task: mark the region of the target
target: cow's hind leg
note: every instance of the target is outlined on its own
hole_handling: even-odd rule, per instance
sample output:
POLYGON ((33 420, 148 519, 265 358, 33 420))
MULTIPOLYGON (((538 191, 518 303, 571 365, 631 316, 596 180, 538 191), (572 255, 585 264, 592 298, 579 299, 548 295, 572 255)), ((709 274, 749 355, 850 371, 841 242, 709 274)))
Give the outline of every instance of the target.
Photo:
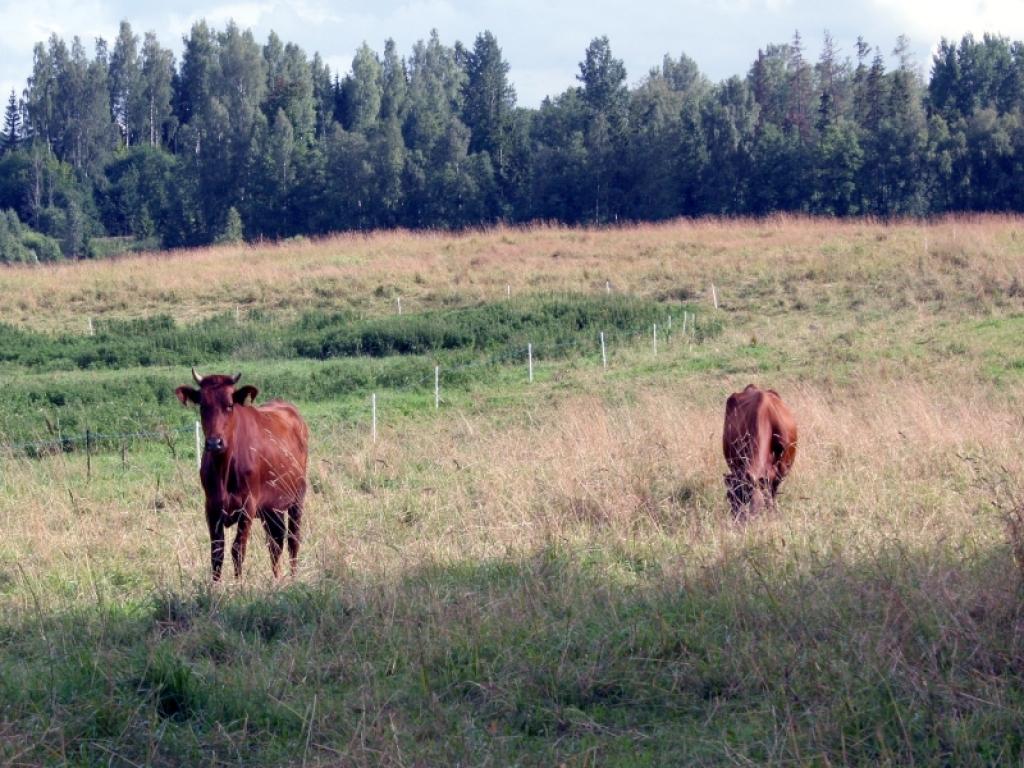
POLYGON ((291 574, 294 575, 297 569, 297 560, 299 548, 301 541, 301 523, 303 511, 303 507, 301 503, 297 503, 290 506, 288 510, 289 518, 287 540, 289 553, 291 574))
POLYGON ((263 510, 262 517, 267 535, 267 543, 270 555, 272 570, 275 578, 279 577, 279 561, 284 546, 285 528, 286 521, 282 511, 268 508, 263 510))

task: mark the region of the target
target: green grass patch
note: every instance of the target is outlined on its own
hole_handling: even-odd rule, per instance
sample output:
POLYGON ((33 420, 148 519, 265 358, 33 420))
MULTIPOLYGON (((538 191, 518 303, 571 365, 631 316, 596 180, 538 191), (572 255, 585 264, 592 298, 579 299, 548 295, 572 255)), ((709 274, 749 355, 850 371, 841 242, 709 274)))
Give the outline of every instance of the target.
POLYGON ((962 624, 947 620, 972 610, 969 596, 983 584, 1008 586, 990 553, 950 560, 949 553, 891 551, 862 566, 823 552, 803 552, 797 569, 757 547, 679 580, 651 570, 627 588, 607 578, 607 557, 554 546, 525 559, 432 565, 389 586, 328 581, 222 596, 203 588, 160 594, 148 600, 48 616, 10 615, 0 622, 3 653, 20 661, 0 672, 5 719, 23 733, 31 722, 40 739, 26 753, 34 762, 60 741, 77 746, 76 764, 100 764, 114 751, 124 760, 179 760, 190 754, 266 766, 301 755, 311 764, 368 761, 372 755, 414 755, 425 763, 550 763, 590 756, 608 762, 646 765, 817 760, 840 764, 1017 762, 1023 754, 1018 719, 1024 711, 1024 690, 1019 679, 1020 635, 1005 631, 1017 612, 1012 599, 962 624), (958 588, 940 602, 919 587, 921 576, 938 568, 956 572, 958 588), (902 606, 894 626, 892 605, 902 606))

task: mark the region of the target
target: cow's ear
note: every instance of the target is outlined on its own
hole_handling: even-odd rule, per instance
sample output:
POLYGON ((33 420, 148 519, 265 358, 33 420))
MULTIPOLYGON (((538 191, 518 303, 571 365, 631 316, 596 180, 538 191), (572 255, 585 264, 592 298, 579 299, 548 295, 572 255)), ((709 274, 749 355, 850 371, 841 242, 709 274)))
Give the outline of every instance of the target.
POLYGON ((247 400, 254 401, 259 392, 257 388, 251 385, 247 385, 235 390, 233 394, 234 403, 245 405, 247 400))
POLYGON ((199 391, 193 387, 181 386, 175 390, 176 395, 179 400, 184 406, 188 406, 191 403, 198 404, 199 400, 199 391))

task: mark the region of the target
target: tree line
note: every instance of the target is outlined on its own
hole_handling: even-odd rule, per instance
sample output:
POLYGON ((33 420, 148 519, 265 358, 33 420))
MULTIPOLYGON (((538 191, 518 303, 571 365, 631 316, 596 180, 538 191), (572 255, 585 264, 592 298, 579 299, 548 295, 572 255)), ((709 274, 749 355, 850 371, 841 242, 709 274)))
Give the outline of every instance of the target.
POLYGON ((891 68, 881 51, 859 38, 853 57, 841 57, 827 33, 817 62, 806 59, 801 38, 760 49, 746 74, 713 84, 687 55, 667 56, 632 88, 606 36, 592 40, 579 63, 578 84, 530 109, 518 106, 500 46, 489 31, 478 35, 471 47, 443 45, 435 31, 403 57, 390 39, 379 54, 364 43, 344 76, 272 32, 264 45, 233 23, 218 31, 200 21, 186 37, 180 63, 151 31, 140 39, 125 21, 112 45, 98 38, 91 55, 77 36, 69 44, 56 35, 35 46, 32 71, 21 97, 11 92, 0 128, 0 261, 103 255, 106 247, 172 247, 374 228, 457 228, 503 221, 551 220, 570 223, 603 223, 707 215, 759 215, 782 211, 831 215, 918 216, 953 211, 1024 211, 1024 44, 996 36, 940 42, 926 83, 911 59, 906 38, 898 39, 891 68))

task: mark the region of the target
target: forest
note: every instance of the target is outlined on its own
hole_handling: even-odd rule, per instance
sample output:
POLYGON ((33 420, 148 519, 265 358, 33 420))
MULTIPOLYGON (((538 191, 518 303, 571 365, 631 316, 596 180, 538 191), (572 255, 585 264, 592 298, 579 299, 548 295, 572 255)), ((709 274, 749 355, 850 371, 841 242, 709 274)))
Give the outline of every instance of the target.
POLYGON ((322 59, 271 33, 264 45, 233 22, 220 31, 198 21, 185 38, 180 61, 149 31, 140 38, 126 20, 112 44, 97 38, 91 56, 84 42, 52 36, 34 47, 33 66, 22 95, 11 91, 0 127, 0 263, 100 257, 128 250, 166 248, 388 228, 445 229, 537 221, 595 225, 699 216, 758 216, 782 211, 828 216, 919 217, 956 211, 1024 211, 1024 187, 1017 183, 1024 160, 1024 43, 997 36, 940 41, 925 81, 904 37, 897 41, 891 57, 859 38, 853 57, 842 56, 827 32, 817 61, 808 60, 800 35, 758 51, 746 74, 713 84, 690 57, 668 55, 632 86, 607 37, 595 38, 584 51, 575 86, 545 99, 537 109, 518 106, 501 47, 490 31, 479 34, 471 45, 445 45, 435 30, 403 56, 389 39, 382 53, 360 46, 347 73, 332 72, 322 59))

